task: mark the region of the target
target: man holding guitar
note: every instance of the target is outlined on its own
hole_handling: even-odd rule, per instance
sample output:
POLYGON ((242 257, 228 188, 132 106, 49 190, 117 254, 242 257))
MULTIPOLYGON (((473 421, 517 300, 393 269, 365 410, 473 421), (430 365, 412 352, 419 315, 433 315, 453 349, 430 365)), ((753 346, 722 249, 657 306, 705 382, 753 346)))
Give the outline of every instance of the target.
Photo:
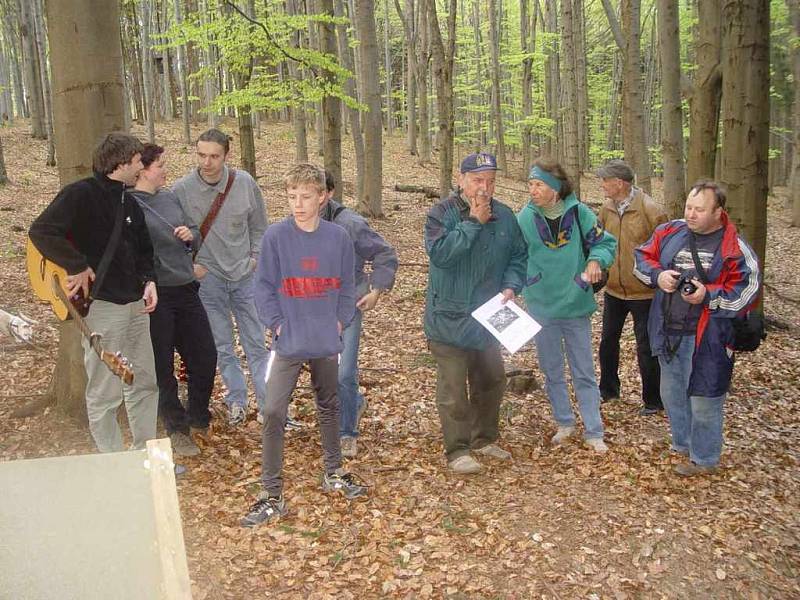
POLYGON ((124 133, 109 133, 97 146, 93 155, 93 176, 68 184, 32 224, 29 233, 32 243, 45 258, 67 271, 66 292, 73 304, 88 310, 84 323, 94 336, 99 335, 106 346, 123 354, 134 364, 135 376, 131 383, 122 382, 106 366, 97 353, 91 339, 83 339, 84 361, 87 373, 86 403, 90 429, 99 452, 123 451, 122 435, 117 420, 117 409, 124 400, 135 448, 144 448, 146 441, 155 438, 158 397, 148 315, 156 308, 157 300, 152 245, 141 208, 125 191, 125 185, 133 185, 142 166, 141 158, 142 144, 134 137, 124 133))

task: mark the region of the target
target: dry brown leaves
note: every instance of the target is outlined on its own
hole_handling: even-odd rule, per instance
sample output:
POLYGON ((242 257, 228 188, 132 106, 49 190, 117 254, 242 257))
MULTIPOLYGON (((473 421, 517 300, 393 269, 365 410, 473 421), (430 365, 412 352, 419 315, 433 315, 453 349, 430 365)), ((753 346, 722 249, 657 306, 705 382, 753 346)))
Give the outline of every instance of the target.
MULTIPOLYGON (((189 472, 178 484, 194 596, 199 599, 266 597, 309 598, 572 598, 709 597, 782 598, 799 597, 798 484, 799 291, 794 266, 800 247, 800 230, 789 228, 782 202, 771 200, 767 274, 767 312, 792 328, 773 332, 758 353, 741 357, 727 410, 726 443, 721 474, 688 482, 673 476, 666 418, 638 418, 638 380, 632 331, 627 327, 622 352, 623 400, 603 407, 611 452, 599 458, 576 443, 553 449, 546 443, 554 428, 543 392, 508 396, 502 411, 502 443, 515 454, 511 465, 488 463, 484 474, 467 479, 452 476, 445 470, 434 398, 435 372, 420 328, 427 270, 421 234, 430 199, 391 191, 396 182, 436 185, 436 166, 420 167, 398 138, 386 141, 384 152, 384 218, 373 225, 399 249, 401 268, 396 287, 366 319, 361 355, 362 381, 370 406, 363 422, 359 457, 348 464, 371 485, 369 500, 353 503, 323 494, 319 488, 321 453, 308 382, 297 394, 301 418, 309 427, 287 438, 285 472, 289 516, 283 522, 251 531, 236 525, 259 487, 260 437, 256 422, 232 431, 221 418, 201 457, 185 460, 189 472)), ((0 460, 92 452, 92 441, 84 428, 51 410, 26 420, 10 420, 9 412, 47 389, 57 341, 50 309, 35 302, 27 289, 23 254, 26 227, 58 190, 56 171, 45 166, 45 145, 29 138, 25 123, 1 131, 11 183, 0 190, 0 278, 5 294, 1 306, 39 319, 37 347, 21 347, 1 339, 0 460)), ((288 126, 269 126, 257 144, 260 179, 272 220, 285 215, 279 181, 294 152, 288 126)), ((191 166, 193 154, 181 145, 179 126, 160 127, 158 141, 168 147, 173 179, 191 166)), ((522 182, 501 179, 497 195, 518 209, 526 200, 522 182)), ((348 140, 345 144, 345 190, 352 190, 354 164, 348 140)), ((598 201, 601 194, 594 178, 584 180, 584 199, 598 201)), ((534 354, 524 350, 514 363, 536 368, 534 354)), ((222 416, 221 389, 217 388, 213 409, 222 416)))

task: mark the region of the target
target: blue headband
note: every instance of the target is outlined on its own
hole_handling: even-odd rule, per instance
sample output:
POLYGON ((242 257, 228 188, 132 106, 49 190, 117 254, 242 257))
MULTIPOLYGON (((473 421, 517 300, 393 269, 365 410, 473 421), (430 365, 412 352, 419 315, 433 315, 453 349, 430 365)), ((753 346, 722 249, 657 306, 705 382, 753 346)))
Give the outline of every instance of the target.
POLYGON ((557 193, 561 192, 562 181, 548 172, 537 166, 533 166, 530 170, 528 177, 528 180, 537 179, 542 181, 557 193))

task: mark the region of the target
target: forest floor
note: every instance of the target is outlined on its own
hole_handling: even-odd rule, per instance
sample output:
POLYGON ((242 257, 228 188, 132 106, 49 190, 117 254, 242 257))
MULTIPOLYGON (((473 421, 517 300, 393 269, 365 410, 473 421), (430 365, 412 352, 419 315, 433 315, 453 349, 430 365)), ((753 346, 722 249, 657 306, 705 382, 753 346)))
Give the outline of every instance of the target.
MULTIPOLYGON (((576 441, 554 448, 548 442, 555 429, 544 392, 506 395, 501 414, 501 444, 514 454, 511 463, 488 462, 482 475, 458 478, 446 470, 434 397, 435 371, 421 328, 428 265, 421 238, 430 198, 392 191, 395 183, 437 186, 436 166, 419 167, 399 137, 385 141, 383 218, 372 223, 398 250, 401 263, 396 286, 365 319, 361 356, 361 382, 370 405, 362 423, 358 457, 346 465, 370 484, 368 500, 351 503, 320 491, 321 451, 308 382, 296 394, 303 430, 287 435, 284 493, 291 513, 280 523, 248 531, 237 524, 259 490, 260 430, 252 410, 245 427, 227 427, 219 382, 213 399, 214 429, 200 456, 183 461, 189 472, 177 481, 189 567, 195 599, 284 598, 752 598, 800 598, 800 409, 798 387, 800 379, 800 285, 796 276, 800 229, 791 229, 784 199, 770 198, 766 280, 766 312, 788 326, 774 329, 757 353, 740 356, 727 406, 722 470, 712 476, 687 480, 673 474, 666 417, 639 417, 639 388, 632 329, 626 325, 622 350, 623 399, 602 406, 610 452, 599 457, 576 441)), ((30 139, 26 122, 1 130, 10 183, 0 189, 0 284, 5 293, 1 307, 39 319, 35 348, 0 339, 0 461, 94 452, 87 428, 52 408, 26 419, 11 419, 12 410, 46 392, 57 349, 56 321, 48 307, 34 300, 25 274, 24 247, 28 225, 59 189, 56 170, 45 166, 46 145, 30 139)), ((286 214, 280 178, 294 156, 291 128, 272 124, 257 141, 259 179, 272 221, 286 214)), ((187 171, 194 160, 176 125, 158 127, 158 139, 167 146, 171 182, 187 171)), ((524 182, 500 178, 495 195, 517 209, 527 201, 524 182)), ((344 142, 345 200, 352 202, 354 162, 351 147, 344 142)), ((596 177, 588 174, 583 181, 583 199, 596 202, 602 198, 596 177)), ((526 347, 512 361, 538 372, 534 353, 526 347)), ((594 319, 595 349, 600 331, 598 313, 594 319)), ((237 164, 238 144, 234 142, 231 163, 237 164)))

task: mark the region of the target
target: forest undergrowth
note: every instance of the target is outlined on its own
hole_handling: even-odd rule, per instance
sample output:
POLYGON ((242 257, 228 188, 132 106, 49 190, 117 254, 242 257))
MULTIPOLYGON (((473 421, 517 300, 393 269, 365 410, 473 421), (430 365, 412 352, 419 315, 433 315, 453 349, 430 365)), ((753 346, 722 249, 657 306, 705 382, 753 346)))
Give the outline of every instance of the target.
MULTIPOLYGON (((431 199, 393 191, 395 183, 437 186, 437 166, 419 166, 399 137, 385 139, 383 205, 386 217, 372 223, 398 250, 401 264, 396 286, 365 319, 361 353, 361 380, 369 405, 363 421, 358 456, 347 465, 370 485, 368 500, 353 503, 321 493, 321 450, 309 382, 304 379, 295 397, 304 429, 288 434, 284 476, 289 515, 279 523, 248 531, 237 524, 257 493, 260 469, 260 428, 255 419, 253 398, 247 425, 234 429, 227 426, 219 378, 211 407, 217 419, 200 456, 182 460, 189 472, 177 482, 193 595, 195 599, 284 598, 748 598, 800 598, 800 475, 799 466, 800 292, 796 271, 800 229, 789 228, 790 214, 781 195, 769 198, 765 310, 777 323, 758 352, 740 356, 727 406, 722 470, 713 476, 687 480, 673 474, 666 417, 639 417, 639 387, 632 327, 627 324, 622 345, 622 400, 602 405, 610 452, 599 457, 576 441, 557 448, 548 443, 555 429, 544 392, 507 393, 501 412, 501 444, 514 454, 511 463, 487 462, 484 474, 463 478, 446 471, 434 398, 435 370, 421 329, 427 270, 421 232, 431 199)), ((48 307, 34 300, 25 274, 24 249, 28 224, 59 190, 57 170, 45 166, 46 145, 30 139, 26 123, 2 130, 4 153, 11 182, 0 189, 0 283, 4 292, 0 307, 38 319, 35 347, 0 338, 0 461, 94 452, 87 427, 50 408, 29 418, 12 419, 11 412, 46 392, 57 351, 56 321, 48 307)), ((269 124, 256 144, 258 169, 271 223, 287 214, 279 178, 295 156, 290 127, 269 124)), ((166 146, 170 182, 191 168, 194 153, 183 145, 178 123, 157 128, 158 142, 166 146)), ((518 210, 527 200, 524 182, 499 178, 496 196, 518 210)), ((345 202, 352 204, 354 161, 346 141, 343 160, 345 202)), ((582 199, 596 204, 602 197, 596 177, 585 174, 582 199)), ((527 346, 508 363, 531 369, 540 381, 534 353, 527 346)), ((599 312, 594 319, 595 349, 599 340, 599 312)), ((236 141, 230 162, 237 164, 236 141)))

